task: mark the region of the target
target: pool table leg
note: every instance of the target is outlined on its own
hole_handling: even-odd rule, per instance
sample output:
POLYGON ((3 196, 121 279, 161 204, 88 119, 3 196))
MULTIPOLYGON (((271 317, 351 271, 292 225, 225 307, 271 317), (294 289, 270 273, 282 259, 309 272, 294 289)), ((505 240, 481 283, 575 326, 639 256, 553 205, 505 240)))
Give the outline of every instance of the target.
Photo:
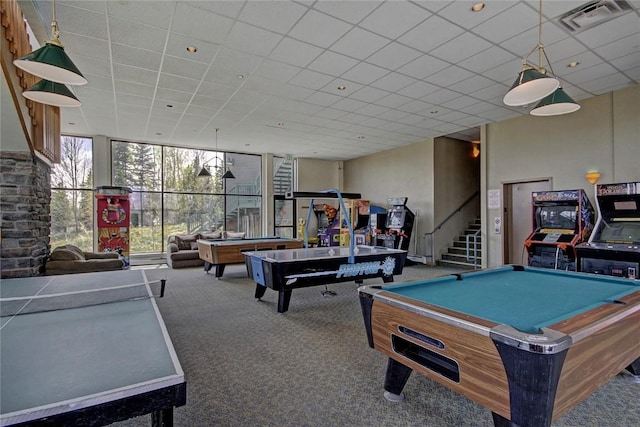
POLYGON ((226 264, 217 264, 216 267, 215 277, 218 279, 222 277, 223 275, 226 264))
POLYGON ((639 376, 640 378, 640 358, 638 358, 627 367, 626 369, 630 372, 635 376, 639 376))
POLYGON ((494 341, 503 363, 507 376, 509 390, 511 422, 496 414, 493 415, 495 427, 519 426, 524 427, 550 427, 552 418, 556 392, 562 368, 568 349, 552 354, 545 354, 535 353, 520 349, 499 341, 494 341))
POLYGON ((388 400, 397 402, 403 400, 402 391, 408 380, 412 371, 412 369, 397 361, 389 357, 388 361, 384 384, 385 396, 388 400))
POLYGON ((210 262, 206 261, 204 263, 204 271, 208 273, 212 267, 212 264, 210 262))
POLYGON ((292 291, 293 290, 280 290, 279 292, 278 303, 278 311, 279 313, 283 313, 287 311, 290 302, 292 291))

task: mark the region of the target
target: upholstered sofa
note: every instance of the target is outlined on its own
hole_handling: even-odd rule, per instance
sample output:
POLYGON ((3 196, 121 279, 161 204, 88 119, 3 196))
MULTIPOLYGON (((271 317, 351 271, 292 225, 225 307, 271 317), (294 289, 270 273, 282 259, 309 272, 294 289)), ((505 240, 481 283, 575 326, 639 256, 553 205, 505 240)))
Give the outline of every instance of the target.
POLYGON ((73 245, 66 245, 57 247, 51 252, 45 265, 45 275, 54 275, 118 270, 122 270, 126 263, 121 259, 118 253, 112 252, 99 253, 81 251, 81 249, 73 245))
POLYGON ((219 231, 215 232, 188 234, 178 234, 169 236, 168 238, 166 254, 168 266, 175 269, 182 268, 204 266, 204 260, 200 259, 197 244, 197 239, 209 239, 244 238, 247 233, 241 232, 235 232, 219 231))

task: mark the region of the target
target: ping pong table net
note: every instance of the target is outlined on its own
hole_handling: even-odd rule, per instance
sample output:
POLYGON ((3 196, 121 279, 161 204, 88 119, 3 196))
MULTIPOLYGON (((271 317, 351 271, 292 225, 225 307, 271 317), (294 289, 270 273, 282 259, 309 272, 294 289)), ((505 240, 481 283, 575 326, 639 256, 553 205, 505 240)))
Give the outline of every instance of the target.
POLYGON ((0 298, 0 317, 9 317, 26 314, 70 309, 128 301, 152 298, 160 298, 164 296, 166 280, 162 279, 154 282, 129 284, 124 285, 59 293, 40 294, 28 296, 0 298))

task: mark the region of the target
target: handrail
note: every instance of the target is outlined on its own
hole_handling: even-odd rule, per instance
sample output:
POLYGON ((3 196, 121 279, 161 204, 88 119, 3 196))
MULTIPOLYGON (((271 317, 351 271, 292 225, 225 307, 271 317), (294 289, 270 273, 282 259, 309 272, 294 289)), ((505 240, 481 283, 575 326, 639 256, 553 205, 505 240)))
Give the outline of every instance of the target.
MULTIPOLYGON (((457 208, 442 221, 430 232, 424 234, 425 243, 428 236, 430 237, 430 247, 431 251, 430 254, 426 254, 424 258, 431 258, 432 264, 433 265, 435 261, 435 252, 434 241, 433 236, 435 232, 442 228, 443 225, 453 217, 456 213, 460 212, 463 208, 480 194, 480 191, 477 191, 469 197, 457 208)), ((475 247, 477 248, 477 238, 475 247)), ((467 251, 468 249, 468 243, 467 245, 467 251)), ((425 247, 426 250, 426 244, 425 247)))
POLYGON ((473 260, 474 270, 477 269, 477 264, 478 258, 477 254, 478 248, 478 236, 481 230, 479 228, 475 233, 471 234, 467 234, 465 237, 466 243, 466 260, 470 262, 470 256, 469 252, 470 250, 470 238, 473 237, 473 254, 474 252, 473 260))

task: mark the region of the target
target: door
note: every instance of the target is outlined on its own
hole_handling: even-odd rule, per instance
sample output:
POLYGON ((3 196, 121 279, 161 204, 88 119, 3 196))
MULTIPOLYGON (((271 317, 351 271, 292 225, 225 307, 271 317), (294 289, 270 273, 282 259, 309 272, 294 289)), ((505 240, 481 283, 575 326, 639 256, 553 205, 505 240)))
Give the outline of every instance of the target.
POLYGON ((295 221, 296 204, 294 199, 285 199, 285 196, 281 195, 274 195, 274 236, 291 238, 295 238, 297 233, 295 221))
POLYGON ((524 249, 524 243, 526 239, 533 230, 532 196, 532 192, 541 191, 548 191, 552 190, 552 184, 549 178, 539 180, 519 182, 503 184, 504 204, 504 215, 503 222, 504 226, 503 241, 503 252, 504 264, 527 264, 527 255, 524 249))

